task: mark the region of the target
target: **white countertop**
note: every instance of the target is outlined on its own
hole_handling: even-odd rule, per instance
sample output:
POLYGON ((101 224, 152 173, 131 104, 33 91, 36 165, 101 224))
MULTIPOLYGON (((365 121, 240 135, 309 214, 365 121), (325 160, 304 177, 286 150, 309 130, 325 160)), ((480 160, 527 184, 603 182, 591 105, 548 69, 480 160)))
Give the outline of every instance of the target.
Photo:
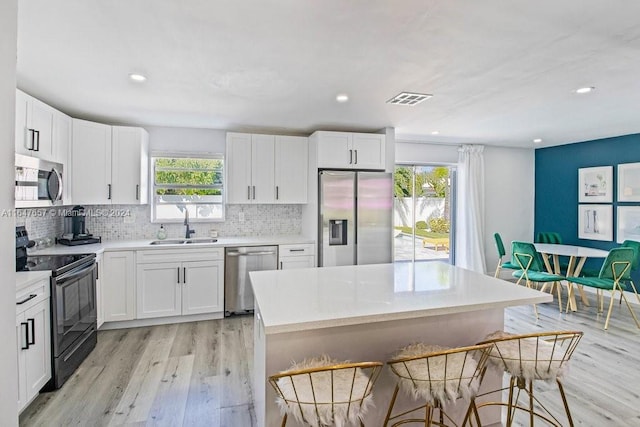
MULTIPOLYGON (((122 240, 106 241, 101 243, 73 246, 57 245, 32 252, 28 255, 34 255, 96 253, 97 254, 106 251, 128 250, 180 248, 190 249, 220 247, 293 244, 314 243, 314 240, 297 235, 288 235, 286 236, 263 236, 255 237, 251 236, 239 237, 220 237, 216 243, 177 244, 150 245, 150 242, 158 239, 132 240, 122 240)), ((166 240, 179 239, 179 237, 168 237, 166 240)))
POLYGON ((250 272, 256 302, 267 334, 301 331, 321 328, 440 315, 553 301, 552 296, 526 287, 440 262, 421 262, 417 263, 402 263, 250 272))

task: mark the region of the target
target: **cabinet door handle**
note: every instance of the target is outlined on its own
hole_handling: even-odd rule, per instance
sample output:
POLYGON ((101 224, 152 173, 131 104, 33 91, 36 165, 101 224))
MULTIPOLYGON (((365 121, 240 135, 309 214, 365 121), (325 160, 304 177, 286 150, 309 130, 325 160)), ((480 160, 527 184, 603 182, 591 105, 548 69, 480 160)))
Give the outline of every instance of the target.
POLYGON ((35 133, 37 136, 37 144, 34 150, 35 151, 39 151, 40 145, 40 131, 36 130, 35 133))
POLYGON ((23 345, 21 345, 21 349, 24 350, 28 349, 29 347, 29 332, 28 323, 24 322, 22 322, 20 323, 21 327, 24 326, 25 336, 25 340, 23 345))
POLYGON ((112 196, 112 186, 111 184, 107 184, 108 186, 108 200, 111 200, 112 196))
POLYGON ((256 193, 255 186, 252 187, 253 191, 253 199, 254 201, 256 197, 256 193))
POLYGON ((280 270, 284 269, 283 268, 283 263, 284 262, 280 261, 280 270))
POLYGON ((177 283, 179 284, 181 283, 180 278, 180 267, 177 267, 177 283))
POLYGON ((186 267, 183 267, 183 283, 186 284, 186 267))
POLYGON ((27 336, 27 344, 30 345, 35 345, 35 319, 33 318, 29 318, 28 317, 27 322, 30 323, 31 329, 31 338, 30 340, 27 336))
POLYGON ((353 150, 350 149, 349 152, 350 159, 349 160, 349 164, 353 164, 353 150))
POLYGON ((355 154, 355 159, 354 163, 357 164, 358 162, 358 150, 354 150, 355 154))
POLYGON ((246 188, 248 189, 247 198, 249 201, 251 198, 251 187, 249 186, 246 188))
POLYGON ((276 186, 276 200, 280 199, 279 198, 279 186, 276 186))
POLYGON ((135 191, 135 200, 139 200, 139 184, 136 184, 135 191))
POLYGON ((99 262, 96 262, 96 280, 99 280, 99 270, 100 272, 99 266, 99 262))
POLYGON ((306 250, 303 248, 299 249, 290 249, 289 252, 303 252, 306 250))
POLYGON ((32 151, 35 149, 35 130, 30 128, 27 129, 29 136, 30 147, 29 145, 27 148, 27 150, 32 151))

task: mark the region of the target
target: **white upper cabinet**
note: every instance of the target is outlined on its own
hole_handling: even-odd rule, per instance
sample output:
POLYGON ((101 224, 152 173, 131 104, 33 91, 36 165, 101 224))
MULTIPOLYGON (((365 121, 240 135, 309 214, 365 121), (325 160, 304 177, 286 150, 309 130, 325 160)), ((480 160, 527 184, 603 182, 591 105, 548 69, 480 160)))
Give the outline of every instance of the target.
POLYGON ((143 128, 112 126, 112 133, 112 204, 148 204, 148 134, 143 128))
POLYGON ((227 176, 226 183, 226 197, 227 203, 233 204, 246 203, 251 203, 251 187, 252 183, 251 178, 251 167, 252 163, 251 158, 251 134, 227 133, 225 168, 227 176))
POLYGON ((16 106, 15 149, 17 153, 28 155, 51 161, 60 162, 55 156, 56 152, 52 144, 54 114, 56 110, 44 103, 19 90, 16 90, 16 106))
POLYGON ((252 196, 251 203, 258 203, 262 204, 275 202, 275 193, 274 170, 275 165, 274 160, 275 153, 274 149, 275 139, 274 135, 251 135, 252 146, 251 151, 251 156, 252 196))
POLYGON ((307 203, 308 156, 308 139, 305 137, 281 136, 276 136, 275 141, 275 203, 290 204, 302 204, 307 203))
POLYGON ((102 204, 111 204, 112 195, 111 174, 111 126, 77 119, 73 119, 72 154, 71 170, 72 180, 72 203, 93 205, 102 204))
POLYGON ((307 203, 308 138, 297 137, 234 133, 227 133, 226 169, 227 173, 227 204, 239 204, 258 203, 262 204, 287 203, 307 203))
POLYGON ((64 167, 63 172, 63 205, 70 205, 72 202, 71 193, 71 181, 70 177, 71 173, 70 152, 71 148, 72 126, 72 118, 61 112, 55 110, 53 117, 53 125, 52 142, 54 153, 54 158, 58 163, 62 163, 64 167))
POLYGON ((317 131, 311 136, 317 139, 317 162, 318 168, 353 169, 378 170, 385 170, 385 135, 379 134, 321 131, 317 131))
POLYGON ((74 204, 146 204, 148 200, 148 133, 142 128, 112 126, 81 120, 73 119, 72 158, 72 198, 74 204))

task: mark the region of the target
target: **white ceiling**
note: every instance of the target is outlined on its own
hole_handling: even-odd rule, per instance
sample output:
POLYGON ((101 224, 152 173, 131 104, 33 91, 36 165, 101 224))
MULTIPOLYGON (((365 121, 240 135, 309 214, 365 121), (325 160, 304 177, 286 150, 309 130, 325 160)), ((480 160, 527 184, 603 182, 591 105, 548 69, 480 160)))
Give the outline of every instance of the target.
POLYGON ((318 129, 368 131, 394 126, 397 139, 533 147, 532 138, 542 138, 547 146, 640 132, 640 1, 634 0, 482 0, 226 0, 19 0, 18 87, 73 116, 113 123, 308 134, 318 129), (435 95, 416 107, 389 105, 384 102, 403 90, 435 95), (143 84, 128 80, 130 72, 143 72, 149 79, 143 84), (579 96, 572 91, 582 86, 596 86, 594 93, 579 96), (343 105, 334 101, 337 93, 347 93, 351 99, 343 105))

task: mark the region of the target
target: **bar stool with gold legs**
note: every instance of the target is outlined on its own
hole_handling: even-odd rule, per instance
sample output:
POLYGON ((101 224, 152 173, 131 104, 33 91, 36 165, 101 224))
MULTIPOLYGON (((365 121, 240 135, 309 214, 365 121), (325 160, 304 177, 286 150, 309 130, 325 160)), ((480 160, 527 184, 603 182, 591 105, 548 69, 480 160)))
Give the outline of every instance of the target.
POLYGON ((452 349, 435 345, 414 344, 404 348, 391 360, 387 362, 392 372, 399 378, 391 400, 384 423, 385 427, 393 420, 397 420, 392 427, 411 422, 420 422, 427 426, 433 425, 446 426, 445 422, 457 425, 445 411, 444 406, 462 397, 471 401, 462 424, 466 425, 474 415, 477 425, 481 424, 475 404, 475 396, 478 390, 492 346, 491 344, 479 345, 452 349), (392 414, 400 388, 415 399, 426 403, 412 409, 396 414, 392 414), (410 414, 421 409, 425 410, 423 418, 406 418, 410 414), (439 420, 435 419, 435 411, 438 410, 439 420))
POLYGON ((268 379, 277 394, 277 402, 283 413, 282 427, 285 426, 289 415, 293 416, 298 422, 315 427, 334 425, 338 426, 358 424, 363 426, 362 419, 368 408, 372 403, 372 389, 383 365, 379 362, 361 362, 357 363, 339 362, 323 355, 294 365, 288 370, 272 376, 268 379))
POLYGON ((509 391, 507 402, 484 402, 476 407, 492 405, 507 406, 506 427, 513 424, 516 410, 521 410, 528 413, 530 426, 534 426, 534 419, 538 417, 551 425, 559 427, 568 425, 573 427, 573 422, 561 380, 565 374, 570 359, 583 334, 578 331, 556 331, 517 335, 499 331, 488 336, 481 344, 493 344, 489 357, 489 366, 495 366, 510 375, 510 383, 508 387, 482 394, 509 391), (535 380, 556 381, 567 419, 566 423, 559 421, 534 395, 534 384, 535 380), (525 393, 526 402, 522 404, 519 400, 521 392, 525 393))

